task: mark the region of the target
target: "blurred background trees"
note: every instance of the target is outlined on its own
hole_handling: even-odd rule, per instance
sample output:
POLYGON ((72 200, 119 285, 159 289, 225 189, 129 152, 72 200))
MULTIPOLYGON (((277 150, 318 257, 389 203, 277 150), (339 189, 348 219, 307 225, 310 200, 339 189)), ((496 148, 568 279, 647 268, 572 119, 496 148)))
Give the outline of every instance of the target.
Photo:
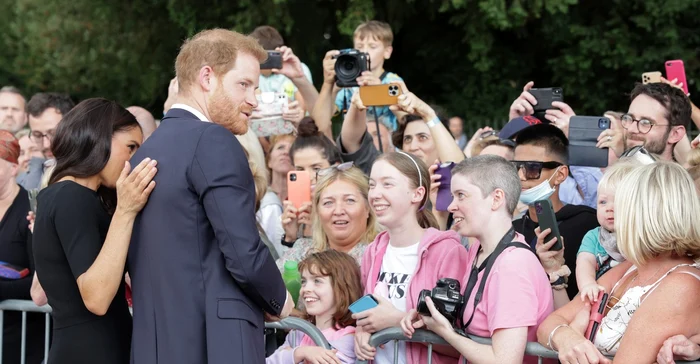
POLYGON ((463 116, 471 129, 486 123, 506 122, 508 107, 527 81, 534 80, 536 87, 563 87, 566 101, 580 114, 597 115, 608 109, 626 111, 629 92, 644 72, 664 71, 664 60, 684 59, 692 99, 699 90, 693 76, 700 74, 700 63, 697 58, 700 41, 700 1, 692 0, 277 0, 198 1, 190 0, 2 0, 0 18, 0 85, 16 85, 28 95, 38 91, 68 91, 76 100, 97 96, 112 98, 125 105, 142 105, 160 117, 179 46, 183 40, 203 29, 217 27, 249 32, 259 25, 272 25, 281 31, 286 42, 311 69, 317 86, 322 82, 321 60, 327 50, 352 47, 352 31, 362 20, 377 19, 390 22, 395 35, 393 56, 385 68, 402 75, 410 89, 428 101, 443 106, 451 114, 463 116))

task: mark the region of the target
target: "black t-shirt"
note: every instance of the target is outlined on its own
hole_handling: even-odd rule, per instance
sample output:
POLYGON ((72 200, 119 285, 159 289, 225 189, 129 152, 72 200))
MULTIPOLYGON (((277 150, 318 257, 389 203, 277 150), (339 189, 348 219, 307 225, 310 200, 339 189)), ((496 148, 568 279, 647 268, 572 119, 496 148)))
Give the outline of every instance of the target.
MULTIPOLYGON (((578 292, 577 282, 575 277, 576 265, 576 257, 582 241, 586 233, 599 225, 596 214, 596 210, 587 206, 579 205, 565 205, 555 214, 559 227, 559 231, 564 240, 565 248, 564 255, 565 263, 572 272, 568 280, 567 294, 572 300, 578 292)), ((534 222, 529 215, 529 211, 526 211, 525 215, 521 218, 513 222, 514 229, 523 235, 530 246, 535 247, 537 238, 534 231, 539 224, 534 222)))
POLYGON ((37 215, 34 232, 34 250, 37 274, 53 310, 54 328, 54 341, 49 355, 52 363, 128 363, 129 358, 132 323, 125 297, 125 288, 122 282, 105 316, 97 316, 85 308, 76 280, 91 267, 101 250, 109 228, 111 217, 103 207, 99 197, 95 191, 71 181, 56 182, 42 191, 37 198, 37 215))
MULTIPOLYGON (((26 217, 30 209, 28 193, 24 188, 20 187, 18 193, 0 221, 0 261, 6 262, 21 268, 27 268, 31 272, 26 277, 16 280, 10 280, 0 279, 0 300, 11 299, 18 299, 27 300, 31 299, 30 292, 34 269, 34 264, 32 252, 31 235, 26 217)), ((22 328, 20 312, 7 311, 4 315, 3 335, 3 363, 20 363, 21 328, 22 328)), ((38 364, 43 360, 45 315, 38 313, 28 313, 27 318, 27 352, 26 363, 31 364, 38 364)))
MULTIPOLYGON (((342 161, 346 162, 354 161, 354 165, 359 168, 368 176, 370 175, 372 166, 381 153, 376 148, 373 143, 373 138, 366 130, 360 142, 360 147, 355 153, 347 153, 343 145, 341 135, 338 136, 336 140, 336 144, 340 152, 342 161)), ((388 146, 383 147, 388 149, 388 146)))

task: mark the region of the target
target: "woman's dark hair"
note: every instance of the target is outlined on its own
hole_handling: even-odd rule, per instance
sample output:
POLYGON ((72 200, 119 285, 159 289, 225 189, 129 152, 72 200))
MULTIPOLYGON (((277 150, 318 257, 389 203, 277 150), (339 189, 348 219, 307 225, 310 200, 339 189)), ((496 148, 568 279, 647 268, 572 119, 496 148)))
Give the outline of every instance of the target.
MULTIPOLYGON (((415 121, 421 121, 428 122, 417 115, 407 114, 402 118, 396 131, 392 135, 392 139, 393 145, 400 149, 403 149, 403 142, 405 130, 408 124, 415 121)), ((449 122, 445 115, 444 109, 442 107, 435 105, 431 105, 441 123, 449 130, 449 122)))
POLYGON ((306 117, 301 120, 297 133, 297 137, 291 147, 289 153, 293 165, 295 152, 302 149, 311 148, 317 149, 328 162, 331 166, 342 162, 339 151, 330 139, 320 132, 313 119, 306 117))
MULTIPOLYGON (((82 178, 94 176, 102 171, 110 158, 111 152, 112 138, 114 133, 140 127, 135 117, 129 112, 115 102, 100 98, 92 98, 81 102, 65 115, 57 126, 56 133, 51 144, 51 150, 56 160, 56 166, 49 180, 49 186, 67 176, 82 178)), ((97 191, 107 211, 113 212, 116 205, 116 190, 101 186, 97 191)))

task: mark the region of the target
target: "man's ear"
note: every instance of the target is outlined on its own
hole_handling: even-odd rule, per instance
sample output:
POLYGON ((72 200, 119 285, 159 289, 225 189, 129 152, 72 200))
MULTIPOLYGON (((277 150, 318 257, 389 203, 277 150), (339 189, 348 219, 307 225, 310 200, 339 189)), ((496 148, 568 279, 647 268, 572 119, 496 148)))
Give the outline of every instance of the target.
POLYGON ((393 51, 393 47, 391 46, 386 46, 384 52, 384 59, 388 59, 387 60, 390 58, 393 51))
POLYGON ((210 66, 204 66, 200 68, 197 79, 198 83, 203 91, 207 93, 213 90, 215 87, 217 80, 213 70, 210 66))
POLYGON ((667 142, 669 144, 675 145, 676 144, 682 140, 682 138, 687 138, 686 130, 685 126, 680 125, 678 126, 673 126, 670 131, 667 142))
POLYGON ((556 186, 560 185, 565 181, 569 174, 569 169, 567 165, 562 165, 564 166, 560 166, 553 180, 553 184, 556 186))

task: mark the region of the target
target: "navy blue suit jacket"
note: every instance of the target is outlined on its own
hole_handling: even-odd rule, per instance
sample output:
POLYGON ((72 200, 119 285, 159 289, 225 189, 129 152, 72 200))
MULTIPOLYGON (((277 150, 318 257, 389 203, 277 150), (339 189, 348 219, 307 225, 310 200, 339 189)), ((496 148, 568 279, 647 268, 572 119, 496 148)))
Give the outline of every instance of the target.
POLYGON ((286 300, 286 291, 282 278, 268 249, 261 241, 255 223, 255 196, 253 179, 242 147, 231 132, 217 124, 201 121, 189 112, 181 109, 170 109, 160 126, 131 159, 131 165, 135 166, 147 157, 158 160, 156 186, 147 203, 135 222, 128 258, 128 268, 132 281, 134 320, 132 343, 132 364, 264 363, 263 331, 264 327, 263 310, 277 316, 286 300))

